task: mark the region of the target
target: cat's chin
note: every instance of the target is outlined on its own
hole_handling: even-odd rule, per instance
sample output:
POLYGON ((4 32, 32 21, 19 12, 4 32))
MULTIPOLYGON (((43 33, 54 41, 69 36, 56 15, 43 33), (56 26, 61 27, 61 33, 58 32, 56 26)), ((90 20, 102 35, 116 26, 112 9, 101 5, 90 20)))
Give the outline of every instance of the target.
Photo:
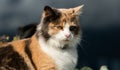
POLYGON ((71 42, 73 40, 70 38, 66 38, 62 41, 67 42, 71 42))
POLYGON ((65 39, 62 41, 67 42, 71 42, 71 40, 69 39, 65 39))
POLYGON ((68 42, 71 40, 67 39, 63 41, 68 42))

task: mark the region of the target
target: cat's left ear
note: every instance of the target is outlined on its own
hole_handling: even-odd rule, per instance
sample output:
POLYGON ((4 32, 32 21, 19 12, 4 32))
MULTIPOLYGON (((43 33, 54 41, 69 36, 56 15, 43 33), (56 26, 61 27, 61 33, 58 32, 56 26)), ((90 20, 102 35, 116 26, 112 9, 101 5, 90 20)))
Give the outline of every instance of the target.
POLYGON ((83 6, 85 5, 80 5, 80 6, 73 8, 74 12, 74 15, 78 15, 79 16, 82 12, 83 6))

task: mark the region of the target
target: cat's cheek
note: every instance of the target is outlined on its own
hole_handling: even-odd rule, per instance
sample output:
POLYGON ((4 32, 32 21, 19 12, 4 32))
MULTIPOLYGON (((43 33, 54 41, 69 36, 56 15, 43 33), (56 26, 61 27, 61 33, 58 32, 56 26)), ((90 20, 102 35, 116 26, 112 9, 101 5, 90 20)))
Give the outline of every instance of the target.
POLYGON ((70 37, 71 40, 74 39, 74 35, 72 33, 70 37))
POLYGON ((51 36, 53 36, 57 34, 58 32, 59 31, 54 29, 53 31, 53 29, 49 29, 48 34, 51 36))
POLYGON ((65 38, 65 37, 62 31, 60 31, 54 36, 59 40, 64 40, 65 38))

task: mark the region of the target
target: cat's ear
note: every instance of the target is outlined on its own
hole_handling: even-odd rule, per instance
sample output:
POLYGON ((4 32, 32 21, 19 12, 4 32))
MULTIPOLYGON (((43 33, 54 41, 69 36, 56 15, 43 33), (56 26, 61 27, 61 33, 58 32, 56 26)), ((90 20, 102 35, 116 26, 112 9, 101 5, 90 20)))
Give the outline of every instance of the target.
POLYGON ((77 15, 79 16, 82 12, 82 10, 84 5, 80 5, 80 6, 73 8, 74 12, 74 13, 72 14, 77 15))
POLYGON ((53 9, 49 6, 45 6, 44 8, 44 12, 46 17, 55 15, 55 13, 53 9))
POLYGON ((45 6, 44 9, 44 14, 47 20, 49 21, 53 21, 60 17, 60 13, 57 9, 49 7, 50 6, 45 6))

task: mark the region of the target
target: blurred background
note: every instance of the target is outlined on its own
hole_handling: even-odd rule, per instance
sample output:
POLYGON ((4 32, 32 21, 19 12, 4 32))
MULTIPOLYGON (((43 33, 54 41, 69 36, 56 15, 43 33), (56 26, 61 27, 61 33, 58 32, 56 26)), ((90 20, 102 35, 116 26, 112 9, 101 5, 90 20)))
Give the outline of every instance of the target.
POLYGON ((105 65, 107 66, 109 70, 120 70, 120 0, 68 0, 70 1, 66 0, 0 0, 0 36, 4 35, 8 35, 11 37, 15 36, 18 32, 18 27, 26 25, 34 22, 38 22, 39 24, 41 14, 43 9, 45 5, 47 5, 58 8, 63 8, 61 7, 68 8, 73 7, 84 4, 83 13, 80 17, 80 20, 83 33, 82 41, 80 46, 78 46, 79 59, 77 67, 80 68, 84 66, 88 66, 92 68, 94 69, 92 70, 99 70, 99 69, 101 65, 105 65))

